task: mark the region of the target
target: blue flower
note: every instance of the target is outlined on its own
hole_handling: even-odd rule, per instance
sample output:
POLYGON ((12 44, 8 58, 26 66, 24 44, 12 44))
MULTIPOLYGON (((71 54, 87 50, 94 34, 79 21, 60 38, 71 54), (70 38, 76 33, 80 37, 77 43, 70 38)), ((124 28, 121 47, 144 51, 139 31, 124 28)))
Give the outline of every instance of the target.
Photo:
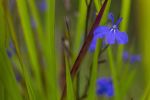
POLYGON ((142 61, 141 60, 141 55, 137 54, 131 55, 129 52, 125 51, 124 51, 122 55, 124 61, 130 61, 131 64, 138 62, 142 61))
POLYGON ((124 61, 128 61, 129 57, 129 53, 126 51, 124 51, 122 56, 124 61))
POLYGON ((97 90, 96 91, 97 95, 105 95, 107 97, 112 97, 114 94, 114 88, 113 83, 111 78, 104 77, 97 80, 97 90))
POLYGON ((141 60, 141 56, 139 55, 132 55, 130 58, 130 63, 132 64, 136 62, 140 62, 141 60))
POLYGON ((9 58, 13 57, 12 56, 12 52, 10 50, 6 49, 6 52, 9 58))
POLYGON ((119 18, 115 24, 114 21, 114 17, 112 13, 111 12, 108 16, 108 20, 109 18, 112 22, 112 26, 100 26, 96 28, 94 32, 94 36, 92 42, 90 46, 90 50, 95 50, 96 44, 97 39, 102 38, 103 38, 106 44, 111 44, 109 45, 114 44, 115 44, 117 40, 118 45, 119 44, 126 44, 128 41, 128 34, 127 36, 126 32, 120 32, 118 28, 119 25, 122 20, 122 18, 119 18))
POLYGON ((44 12, 46 10, 47 6, 45 0, 42 0, 41 4, 40 2, 38 6, 41 11, 44 12))

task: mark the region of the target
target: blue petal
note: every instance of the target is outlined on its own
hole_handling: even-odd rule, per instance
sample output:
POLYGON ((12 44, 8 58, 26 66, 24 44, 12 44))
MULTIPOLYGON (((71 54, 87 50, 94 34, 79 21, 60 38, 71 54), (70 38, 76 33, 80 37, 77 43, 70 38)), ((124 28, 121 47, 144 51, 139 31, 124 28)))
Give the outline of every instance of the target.
POLYGON ((139 55, 132 55, 130 58, 130 63, 132 64, 136 62, 140 62, 141 60, 141 56, 139 55))
POLYGON ((93 39, 90 45, 89 50, 90 52, 94 52, 96 47, 96 41, 97 40, 93 39))
POLYGON ((126 51, 124 51, 122 55, 124 61, 127 61, 129 58, 129 53, 126 51))
POLYGON ((108 18, 109 19, 113 22, 111 23, 114 24, 114 17, 113 13, 109 13, 108 18))
POLYGON ((108 83, 108 78, 107 77, 103 77, 99 79, 98 79, 96 83, 98 85, 103 85, 107 83, 108 83))
POLYGON ((41 11, 45 11, 47 7, 45 0, 43 0, 39 5, 39 7, 41 11))
POLYGON ((102 78, 97 80, 97 90, 96 91, 97 95, 107 95, 105 96, 110 97, 114 95, 114 89, 112 80, 113 79, 104 77, 102 78))
POLYGON ((116 23, 115 25, 118 26, 122 20, 122 18, 119 18, 116 23))
POLYGON ((6 51, 9 58, 13 57, 12 56, 12 52, 7 49, 6 51))
POLYGON ((115 33, 113 31, 109 31, 107 35, 106 36, 106 42, 111 45, 112 44, 116 43, 115 42, 115 33))
POLYGON ((118 43, 119 44, 126 44, 128 41, 128 35, 124 32, 118 32, 120 31, 116 32, 116 39, 118 43))
POLYGON ((98 89, 97 87, 96 93, 97 95, 101 95, 105 94, 106 91, 105 91, 99 87, 98 89))
POLYGON ((97 38, 104 38, 107 33, 108 33, 110 28, 107 26, 100 26, 96 28, 94 32, 94 37, 97 38))
POLYGON ((106 96, 108 97, 112 97, 114 94, 114 89, 113 84, 109 84, 109 86, 107 88, 106 96))

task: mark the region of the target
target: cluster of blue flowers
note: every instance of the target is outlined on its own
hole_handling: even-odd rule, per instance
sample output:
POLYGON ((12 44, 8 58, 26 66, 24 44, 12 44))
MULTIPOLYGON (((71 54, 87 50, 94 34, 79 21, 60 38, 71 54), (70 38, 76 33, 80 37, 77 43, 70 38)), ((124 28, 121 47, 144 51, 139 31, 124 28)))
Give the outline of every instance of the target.
POLYGON ((124 61, 127 62, 128 61, 132 64, 138 62, 142 61, 141 60, 141 55, 138 54, 132 55, 128 53, 130 52, 124 51, 122 55, 124 61))
POLYGON ((112 22, 112 26, 111 27, 109 26, 100 26, 96 28, 94 32, 94 36, 89 49, 90 51, 94 51, 96 47, 96 43, 97 39, 101 38, 101 39, 103 38, 104 39, 104 43, 106 44, 110 44, 111 45, 116 43, 116 40, 118 44, 126 44, 128 41, 128 34, 127 36, 126 32, 120 32, 118 28, 119 25, 122 20, 122 18, 119 18, 115 24, 114 21, 114 17, 112 13, 111 12, 108 16, 108 20, 109 18, 112 22))
POLYGON ((97 95, 103 96, 101 95, 103 95, 107 97, 112 97, 114 94, 114 88, 113 83, 111 78, 107 77, 103 77, 97 80, 97 90, 96 91, 97 95))

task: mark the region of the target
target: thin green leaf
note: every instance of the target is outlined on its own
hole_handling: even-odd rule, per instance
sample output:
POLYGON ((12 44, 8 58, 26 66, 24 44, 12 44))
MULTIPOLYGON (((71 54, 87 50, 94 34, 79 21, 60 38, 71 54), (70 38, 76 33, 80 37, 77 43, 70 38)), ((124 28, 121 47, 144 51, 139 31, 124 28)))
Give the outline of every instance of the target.
POLYGON ((85 0, 80 0, 79 9, 79 14, 77 22, 76 30, 74 43, 73 46, 73 61, 75 59, 80 48, 81 42, 82 44, 82 39, 84 35, 85 24, 86 22, 85 23, 86 19, 86 16, 87 8, 85 0))
POLYGON ((47 31, 46 37, 47 35, 46 40, 47 40, 46 42, 47 46, 46 49, 46 53, 45 57, 46 55, 47 69, 46 73, 47 77, 47 86, 48 94, 47 92, 48 98, 48 100, 57 100, 58 98, 57 83, 56 68, 56 57, 55 50, 56 52, 55 47, 55 0, 46 0, 47 7, 46 16, 46 33, 47 31))
POLYGON ((67 87, 67 100, 75 100, 75 97, 73 87, 72 81, 70 73, 68 61, 66 56, 65 58, 66 68, 66 79, 67 83, 66 81, 67 87))
POLYGON ((96 100, 96 84, 97 74, 98 70, 97 72, 98 68, 98 59, 100 48, 100 43, 101 45, 100 41, 97 41, 96 47, 96 51, 94 52, 94 56, 92 70, 91 76, 89 89, 88 94, 87 100, 96 100))
POLYGON ((19 59, 19 62, 21 66, 21 71, 22 75, 25 80, 25 85, 26 85, 29 97, 30 100, 35 100, 35 93, 33 92, 33 88, 31 84, 32 82, 30 79, 29 73, 28 72, 23 62, 19 47, 18 40, 17 42, 17 38, 14 28, 14 24, 13 26, 12 20, 8 11, 7 12, 7 18, 10 31, 11 34, 10 34, 12 38, 14 45, 15 46, 17 55, 19 59))
POLYGON ((150 84, 147 84, 147 86, 141 98, 141 100, 149 100, 150 99, 149 95, 150 97, 150 84))
POLYGON ((134 70, 130 72, 131 73, 126 74, 126 78, 123 78, 123 82, 120 83, 122 83, 120 89, 121 87, 121 92, 120 90, 121 94, 120 92, 120 98, 124 99, 122 98, 125 96, 133 82, 136 74, 136 70, 134 70))
POLYGON ((120 100, 120 90, 119 89, 117 75, 118 75, 117 72, 114 62, 114 60, 112 52, 111 47, 108 47, 108 59, 110 68, 113 81, 115 94, 114 97, 115 95, 115 100, 120 100))
POLYGON ((97 12, 98 12, 101 7, 100 1, 98 0, 94 0, 94 2, 97 12))
MULTIPOLYGON (((121 11, 121 15, 120 15, 123 19, 123 20, 120 24, 120 30, 123 31, 127 31, 128 27, 129 18, 130 14, 131 0, 122 0, 122 4, 121 8, 122 6, 121 11)), ((124 49, 124 45, 119 45, 118 49, 117 58, 117 64, 119 69, 121 69, 122 63, 122 54, 124 49)))

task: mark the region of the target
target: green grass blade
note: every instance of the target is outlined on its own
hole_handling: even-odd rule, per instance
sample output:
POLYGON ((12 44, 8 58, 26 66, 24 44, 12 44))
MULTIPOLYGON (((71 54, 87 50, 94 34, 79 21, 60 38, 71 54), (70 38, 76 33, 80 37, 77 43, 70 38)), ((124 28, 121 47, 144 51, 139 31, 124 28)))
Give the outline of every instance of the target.
MULTIPOLYGON (((108 0, 108 2, 106 8, 102 17, 102 19, 100 23, 100 25, 106 25, 106 24, 108 17, 109 9, 110 11, 111 0, 108 0)), ((94 0, 94 3, 96 7, 96 11, 99 12, 99 10, 101 7, 100 2, 99 4, 99 0, 94 0)))
POLYGON ((109 9, 110 11, 111 0, 108 0, 108 2, 106 6, 106 8, 102 17, 102 22, 101 20, 100 25, 106 25, 108 19, 109 9))
POLYGON ((19 47, 18 40, 17 42, 17 37, 15 33, 14 26, 12 22, 12 20, 8 11, 7 12, 7 18, 9 26, 10 32, 12 34, 10 34, 12 38, 12 40, 16 49, 17 57, 18 55, 20 66, 21 64, 21 71, 22 75, 25 80, 25 85, 26 85, 29 97, 30 100, 35 100, 35 93, 33 92, 33 88, 31 84, 32 82, 30 79, 29 73, 28 72, 23 62, 19 47))
POLYGON ((4 86, 1 81, 0 79, 0 100, 5 100, 4 97, 4 86))
POLYGON ((147 84, 146 88, 141 98, 141 100, 148 100, 150 99, 149 95, 150 97, 150 84, 147 84), (149 99, 148 98, 149 96, 149 99))
POLYGON ((2 87, 0 90, 1 90, 0 92, 2 92, 2 98, 5 98, 3 99, 7 98, 13 100, 22 100, 22 98, 20 94, 19 88, 18 88, 17 84, 13 71, 12 67, 10 63, 10 61, 7 56, 6 51, 6 42, 8 33, 7 28, 8 28, 6 22, 6 17, 5 17, 6 15, 4 7, 5 6, 6 1, 2 1, 4 0, 0 1, 0 24, 1 22, 0 27, 0 83, 2 84, 0 84, 2 87), (4 95, 8 94, 7 95, 7 96, 4 95), (3 3, 4 5, 2 5, 3 3))
POLYGON ((75 100, 75 97, 73 87, 72 81, 70 73, 68 61, 66 56, 65 58, 66 66, 66 77, 67 91, 67 100, 75 100))
POLYGON ((97 41, 96 47, 96 51, 94 52, 94 56, 92 70, 90 82, 90 86, 89 87, 87 100, 96 100, 96 84, 97 74, 98 70, 97 72, 98 68, 98 59, 100 48, 100 43, 101 45, 100 41, 97 41))
POLYGON ((48 10, 47 8, 46 17, 46 29, 47 35, 46 33, 47 37, 46 36, 47 41, 46 44, 48 44, 46 48, 46 52, 47 56, 46 54, 47 70, 47 76, 48 86, 47 84, 48 90, 48 100, 56 100, 58 99, 57 95, 58 97, 57 93, 58 95, 57 87, 57 83, 56 68, 56 61, 55 46, 55 0, 46 0, 47 6, 48 10))
POLYGON ((40 69, 39 69, 40 67, 38 61, 37 55, 37 51, 35 46, 33 34, 31 27, 29 15, 27 9, 27 5, 25 0, 19 0, 15 1, 17 2, 18 11, 20 16, 21 24, 23 29, 23 33, 28 51, 30 60, 31 62, 33 71, 35 75, 35 80, 37 85, 37 89, 40 96, 41 97, 42 97, 42 93, 43 89, 42 91, 43 88, 42 88, 40 69))
POLYGON ((76 58, 77 54, 79 51, 82 41, 82 40, 84 37, 83 38, 84 34, 85 26, 87 8, 85 0, 81 0, 79 6, 79 14, 77 22, 76 30, 74 43, 73 46, 73 60, 76 58))
POLYGON ((118 76, 116 68, 114 61, 113 55, 112 52, 111 47, 108 47, 108 59, 110 68, 113 81, 115 94, 114 97, 115 95, 115 100, 120 100, 119 88, 118 83, 117 74, 118 76))
POLYGON ((20 93, 19 88, 15 79, 15 78, 12 67, 10 64, 9 60, 8 60, 6 52, 5 53, 4 49, 2 50, 1 48, 0 57, 0 65, 1 63, 0 70, 0 80, 4 87, 4 92, 5 96, 4 97, 5 99, 8 98, 8 100, 22 100, 21 94, 20 93))
POLYGON ((97 12, 98 12, 101 7, 100 1, 98 0, 94 0, 94 4, 96 8, 97 12))
MULTIPOLYGON (((123 20, 120 24, 120 30, 123 31, 127 31, 128 27, 130 12, 131 0, 122 0, 122 6, 121 11, 121 15, 120 15, 123 19, 123 20)), ((124 49, 124 45, 119 45, 118 50, 117 56, 118 54, 117 59, 117 64, 119 69, 119 71, 122 65, 122 54, 124 49)))
POLYGON ((121 86, 120 97, 121 98, 123 99, 126 95, 128 91, 128 90, 132 84, 136 75, 136 70, 135 70, 131 71, 131 72, 126 74, 126 78, 123 78, 121 83, 120 81, 120 86, 121 84, 120 88, 121 86))
POLYGON ((42 24, 41 24, 39 15, 38 10, 36 7, 36 3, 35 0, 28 0, 28 2, 30 9, 32 13, 31 13, 36 26, 36 28, 38 35, 38 40, 41 44, 42 42, 42 47, 44 44, 44 40, 43 33, 42 24))

